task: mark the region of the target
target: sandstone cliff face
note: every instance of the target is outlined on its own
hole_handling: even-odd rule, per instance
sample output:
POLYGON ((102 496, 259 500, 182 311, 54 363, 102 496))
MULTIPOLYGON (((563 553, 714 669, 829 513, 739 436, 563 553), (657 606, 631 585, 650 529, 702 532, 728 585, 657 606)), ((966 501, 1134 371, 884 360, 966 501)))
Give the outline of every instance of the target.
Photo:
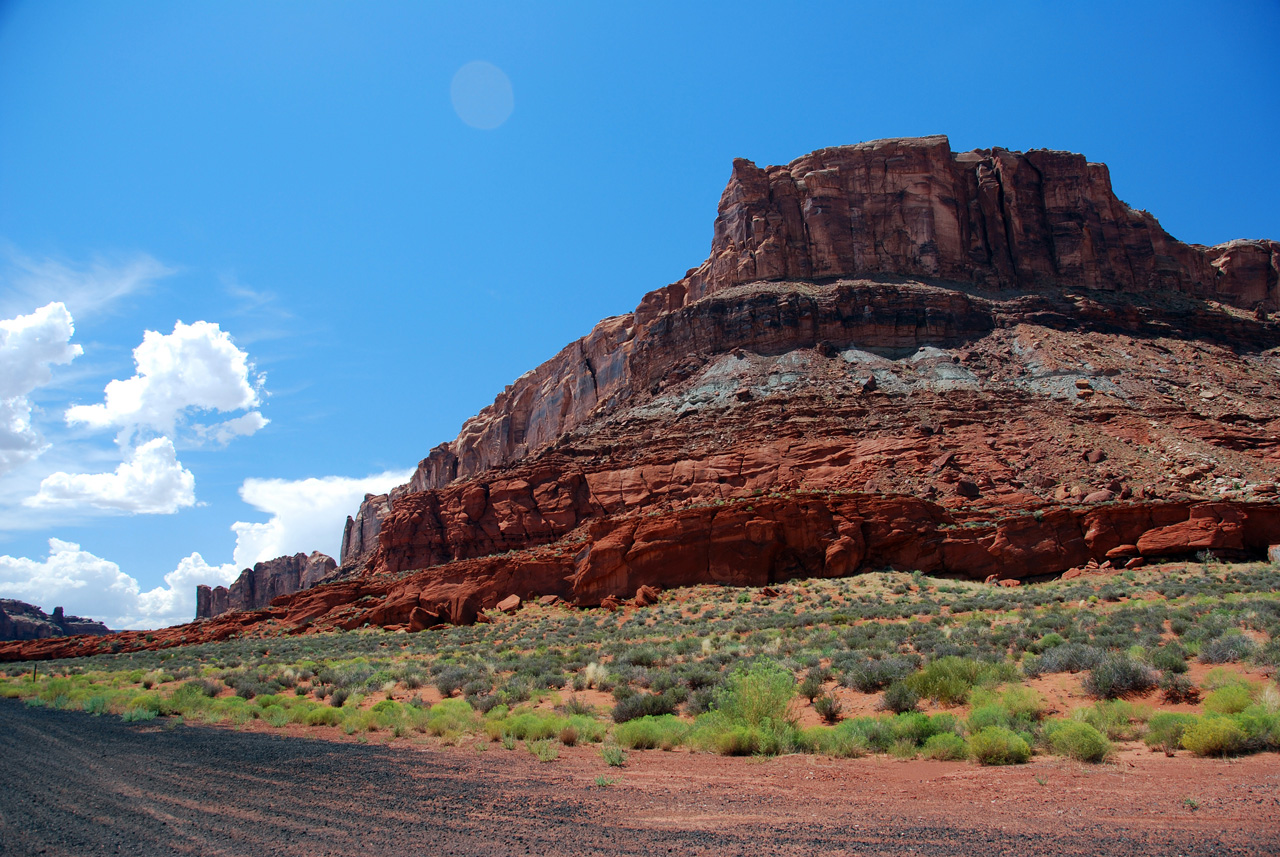
POLYGON ((345 569, 363 567, 364 562, 377 546, 377 537, 382 520, 391 509, 391 500, 388 494, 375 495, 367 493, 355 517, 348 516, 344 529, 339 560, 339 565, 345 569))
MULTIPOLYGON (((996 289, 1034 291, 1063 287, 1134 294, 1188 295, 1251 310, 1280 308, 1280 242, 1238 240, 1210 248, 1184 244, 1167 235, 1150 213, 1133 210, 1114 196, 1107 167, 1072 153, 1038 150, 1022 154, 998 148, 953 154, 945 136, 872 142, 820 150, 783 166, 762 168, 738 159, 720 203, 709 259, 679 282, 646 295, 634 313, 601 321, 589 334, 519 379, 465 425, 456 440, 432 450, 408 485, 391 494, 392 500, 411 492, 433 489, 518 459, 549 444, 662 376, 678 359, 655 362, 633 357, 637 340, 666 314, 734 286, 769 280, 821 280, 887 274, 938 279, 996 289)), ((741 347, 770 349, 769 341, 758 339, 741 347)), ((935 320, 946 316, 947 306, 932 309, 935 320)), ((356 519, 376 519, 362 508, 356 519)))
POLYGON ((1020 153, 999 148, 954 154, 945 136, 872 142, 816 151, 785 166, 762 168, 740 158, 721 200, 710 258, 682 281, 685 302, 727 287, 759 280, 818 279, 888 273, 1022 289, 1053 285, 1122 292, 1177 292, 1248 308, 1276 309, 1279 243, 1272 241, 1234 241, 1211 249, 1182 243, 1169 236, 1149 213, 1131 209, 1114 196, 1107 167, 1072 153, 1042 150, 1020 153))
POLYGON ((76 616, 66 616, 62 607, 55 607, 53 615, 47 615, 37 606, 11 599, 0 599, 0 641, 15 640, 32 640, 81 635, 101 636, 114 633, 101 622, 76 616))
POLYGON ((197 605, 196 620, 207 619, 235 610, 255 610, 266 606, 279 597, 289 595, 316 585, 334 572, 338 566, 333 559, 317 551, 309 556, 301 553, 255 564, 253 568, 247 569, 228 587, 197 586, 197 605))

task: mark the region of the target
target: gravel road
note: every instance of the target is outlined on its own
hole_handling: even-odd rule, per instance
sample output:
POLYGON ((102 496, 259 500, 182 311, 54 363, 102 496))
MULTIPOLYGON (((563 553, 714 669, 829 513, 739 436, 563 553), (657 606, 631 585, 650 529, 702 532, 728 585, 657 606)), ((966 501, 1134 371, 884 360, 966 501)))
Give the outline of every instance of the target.
MULTIPOLYGON (((1248 787, 1251 803, 1225 808, 1221 822, 1192 812, 1151 820, 1139 806, 1125 817, 1046 816, 1053 799, 1025 811, 992 811, 967 783, 956 780, 954 797, 939 778, 938 800, 922 806, 906 790, 874 788, 910 769, 854 760, 867 775, 844 784, 800 781, 817 770, 807 758, 765 763, 655 752, 622 771, 606 768, 587 747, 550 764, 539 764, 523 751, 440 749, 329 741, 209 727, 127 724, 114 717, 31 708, 13 700, 0 700, 0 854, 255 855, 587 855, 802 855, 1009 855, 1070 854, 1215 855, 1280 853, 1271 760, 1227 790, 1248 787), (694 758, 709 772, 685 778, 694 758), (601 788, 595 777, 616 774, 617 782, 601 788)), ((970 766, 952 766, 961 776, 996 776, 970 766)))

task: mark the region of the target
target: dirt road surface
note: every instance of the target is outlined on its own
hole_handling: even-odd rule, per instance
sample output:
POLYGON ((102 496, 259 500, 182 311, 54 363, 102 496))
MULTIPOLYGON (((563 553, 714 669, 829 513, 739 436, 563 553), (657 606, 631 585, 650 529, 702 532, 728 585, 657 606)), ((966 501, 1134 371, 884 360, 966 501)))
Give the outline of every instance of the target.
POLYGON ((1128 752, 1112 765, 1085 766, 1053 759, 999 770, 958 763, 790 756, 771 760, 729 759, 685 752, 632 752, 625 768, 606 767, 595 747, 566 748, 555 762, 539 763, 529 752, 482 744, 443 748, 427 745, 338 742, 222 728, 123 723, 119 718, 33 708, 0 699, 0 854, 9 855, 481 855, 980 855, 1272 855, 1280 853, 1280 764, 1273 753, 1226 762, 1128 752))

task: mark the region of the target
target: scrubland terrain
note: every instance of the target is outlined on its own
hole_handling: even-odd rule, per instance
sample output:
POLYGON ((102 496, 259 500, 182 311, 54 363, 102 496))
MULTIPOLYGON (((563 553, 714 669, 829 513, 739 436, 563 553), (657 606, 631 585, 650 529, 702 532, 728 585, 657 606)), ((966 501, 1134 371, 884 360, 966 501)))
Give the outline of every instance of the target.
POLYGON ((781 853, 953 853, 958 844, 998 852, 1111 853, 1124 843, 1156 853, 1274 853, 1280 810, 1280 700, 1273 673, 1280 651, 1280 571, 1266 564, 1222 564, 1205 561, 1090 573, 1070 580, 1006 587, 888 572, 754 589, 699 587, 668 591, 656 605, 617 611, 534 605, 474 626, 414 634, 372 630, 261 639, 8 666, 2 684, 6 769, 5 833, 15 852, 86 853, 121 845, 136 853, 349 853, 365 842, 397 854, 425 835, 444 853, 746 852, 765 834, 781 853))
POLYGON ((487 623, 416 634, 369 631, 254 639, 7 667, 0 693, 44 706, 145 721, 158 717, 363 741, 454 745, 463 753, 488 743, 553 762, 564 747, 595 745, 607 767, 626 768, 638 753, 656 748, 742 756, 808 753, 840 758, 875 755, 998 764, 1025 763, 1034 753, 1102 763, 1137 745, 1164 753, 1219 757, 1280 750, 1280 696, 1272 674, 1280 658, 1280 571, 1266 564, 1220 564, 1206 556, 1203 563, 1173 563, 1014 588, 887 572, 835 580, 809 580, 758 589, 699 587, 668 591, 655 605, 618 611, 530 605, 510 616, 493 610, 487 623))

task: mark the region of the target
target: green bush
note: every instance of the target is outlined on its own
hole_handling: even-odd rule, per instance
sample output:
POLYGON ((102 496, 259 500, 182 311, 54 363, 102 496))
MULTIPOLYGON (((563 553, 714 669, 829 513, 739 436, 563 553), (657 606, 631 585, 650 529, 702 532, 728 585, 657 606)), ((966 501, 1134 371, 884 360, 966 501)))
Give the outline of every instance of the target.
POLYGON ((970 736, 968 743, 971 755, 982 765, 1004 765, 1025 763, 1031 756, 1030 747, 1023 738, 1011 730, 999 727, 988 727, 970 736))
POLYGON ((960 705, 966 703, 974 687, 997 684, 1006 681, 1012 681, 1018 677, 1016 668, 1008 663, 993 664, 954 655, 949 655, 929 662, 923 669, 907 680, 920 697, 931 699, 944 706, 960 705))
POLYGON ((931 736, 925 741, 922 751, 924 758, 943 761, 956 761, 966 759, 969 754, 969 749, 964 739, 953 732, 943 732, 931 736))
POLYGON ((1078 709, 1072 713, 1072 718, 1090 725, 1111 740, 1133 740, 1141 734, 1142 726, 1149 710, 1124 700, 1102 700, 1090 707, 1078 709))
POLYGON ((841 718, 843 706, 838 698, 824 693, 813 700, 813 704, 815 711, 826 723, 831 724, 837 723, 841 718))
POLYGON ((989 703, 972 710, 966 724, 971 733, 990 727, 996 727, 1009 728, 1011 724, 1011 718, 1008 711, 1000 703, 989 703))
POLYGON ((608 766, 619 767, 625 765, 627 758, 626 752, 621 747, 609 745, 602 748, 601 753, 602 758, 608 766))
POLYGON ((333 707, 322 706, 310 710, 306 715, 306 724, 310 726, 338 726, 342 721, 344 716, 342 711, 333 707))
POLYGON ((1208 715, 1199 718, 1186 726, 1182 738, 1182 746, 1198 756, 1223 756, 1236 755, 1244 750, 1246 737, 1244 730, 1228 716, 1208 715))
POLYGON ((152 720, 157 716, 157 712, 151 708, 139 707, 131 708, 122 713, 121 718, 124 722, 139 722, 152 720))
POLYGON ((423 713, 413 715, 413 728, 419 731, 442 737, 453 737, 475 729, 477 722, 477 717, 471 705, 464 699, 450 698, 437 703, 423 713))
POLYGON ((1225 686, 1211 692, 1205 697, 1203 705, 1206 712, 1220 714, 1236 714, 1243 711, 1252 704, 1252 695, 1248 687, 1239 684, 1225 686))
POLYGON ((1080 761, 1096 763, 1104 760, 1112 753, 1112 745, 1102 733, 1087 723, 1077 721, 1065 720, 1053 722, 1047 730, 1047 735, 1050 745, 1055 753, 1080 761))
POLYGON ((883 693, 881 704, 884 709, 899 714, 916 710, 919 700, 919 695, 913 687, 906 681, 897 681, 890 685, 883 693))
POLYGON ((663 715, 658 717, 645 717, 632 720, 618 726, 615 730, 615 738, 619 745, 629 749, 651 749, 658 748, 669 750, 680 745, 689 730, 689 726, 672 715, 663 715))
POLYGON ((289 714, 281 705, 272 705, 262 709, 261 718, 271 726, 277 728, 285 726, 289 721, 289 714))
POLYGON ((736 669, 729 677, 723 689, 716 695, 715 708, 728 722, 756 727, 780 725, 784 724, 794 726, 797 716, 793 705, 796 693, 795 680, 791 672, 775 661, 762 659, 748 667, 736 669))
POLYGON ((555 760, 559 757, 560 749, 559 743, 546 739, 542 739, 527 743, 527 748, 533 756, 541 762, 550 762, 555 760))
POLYGON ((805 730, 799 737, 800 746, 811 752, 838 758, 856 758, 866 755, 869 748, 863 736, 844 725, 835 728, 825 727, 816 727, 805 730))
POLYGON ((1186 727, 1198 719, 1194 714, 1175 712, 1160 712, 1152 715, 1147 724, 1147 732, 1143 739, 1149 748, 1160 750, 1171 756, 1182 746, 1182 740, 1186 727))

